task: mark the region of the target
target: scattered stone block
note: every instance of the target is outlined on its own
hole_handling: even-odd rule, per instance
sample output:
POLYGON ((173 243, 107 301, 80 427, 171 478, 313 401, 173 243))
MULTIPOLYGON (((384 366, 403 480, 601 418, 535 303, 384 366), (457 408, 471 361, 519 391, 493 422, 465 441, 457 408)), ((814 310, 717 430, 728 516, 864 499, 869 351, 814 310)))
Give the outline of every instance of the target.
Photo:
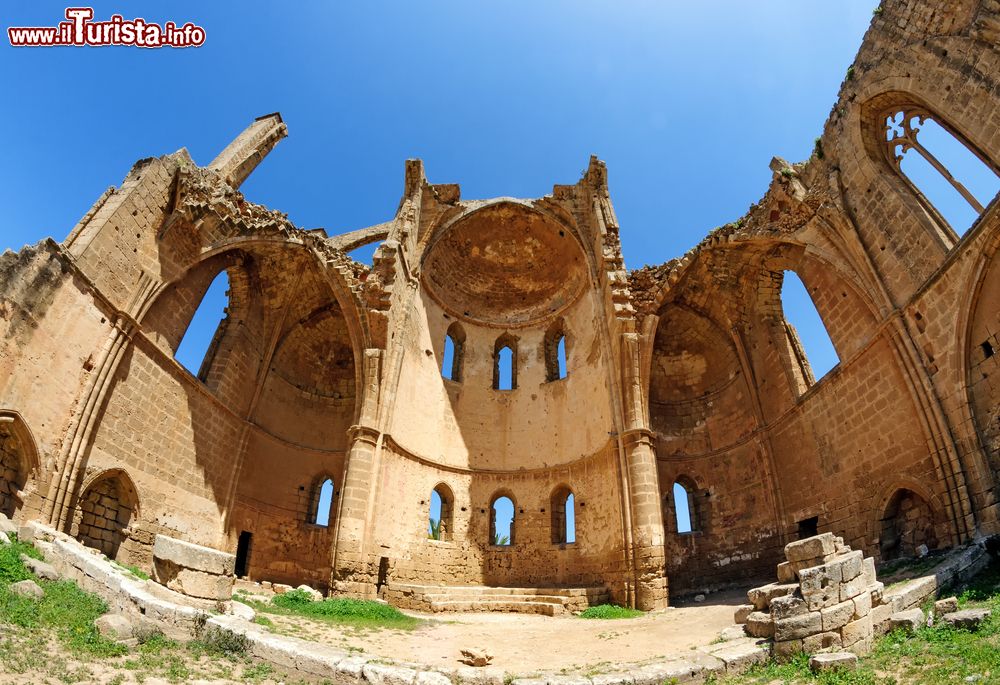
POLYGON ((841 633, 834 631, 830 631, 808 636, 803 639, 803 651, 810 653, 831 649, 839 649, 842 645, 841 633))
POLYGON ((120 614, 104 614, 95 620, 94 624, 100 634, 114 640, 127 640, 133 638, 133 627, 131 622, 124 616, 120 614))
POLYGON ((957 597, 950 597, 948 598, 941 599, 935 602, 934 607, 935 613, 942 615, 957 612, 959 608, 957 597))
POLYGON ((234 583, 235 555, 168 537, 163 535, 157 535, 153 546, 153 580, 170 589, 195 598, 223 601, 228 601, 231 597, 234 583))
POLYGON ((10 536, 18 534, 18 527, 6 515, 0 514, 0 531, 10 536))
POLYGON ((888 633, 891 628, 890 623, 890 618, 893 612, 891 605, 882 604, 873 607, 869 615, 872 622, 874 635, 881 635, 888 633))
POLYGON ((775 641, 785 641, 799 639, 816 633, 823 632, 821 612, 815 611, 773 622, 775 627, 774 637, 775 641))
POLYGON ((764 646, 757 644, 755 640, 745 639, 743 641, 724 645, 711 651, 712 656, 722 661, 727 673, 742 673, 752 665, 765 663, 769 657, 769 650, 764 646))
POLYGON ((807 613, 808 609, 806 602, 800 597, 793 595, 788 595, 781 597, 777 597, 772 600, 770 606, 770 610, 772 617, 776 620, 783 620, 807 613))
POLYGON ((777 564, 777 578, 779 583, 784 584, 797 582, 796 572, 791 563, 787 561, 777 564))
POLYGON ((7 533, 3 531, 0 531, 0 545, 8 545, 12 543, 7 533))
POLYGON ((803 640, 799 639, 784 641, 775 641, 772 648, 774 658, 779 661, 785 661, 798 654, 803 652, 803 640))
POLYGON ((809 664, 811 670, 815 673, 837 669, 848 670, 856 670, 858 663, 858 656, 849 652, 833 652, 831 653, 818 654, 811 656, 809 664))
POLYGON ((321 592, 307 585, 302 584, 295 589, 307 593, 313 601, 322 601, 324 598, 321 592))
POLYGON ((788 543, 784 549, 785 555, 789 562, 795 562, 824 557, 835 553, 835 538, 831 532, 788 543))
POLYGON ((492 661, 493 657, 487 650, 479 648, 474 648, 470 649, 461 649, 462 657, 460 661, 470 666, 477 667, 485 667, 492 661))
POLYGON ((871 593, 867 591, 860 594, 851 600, 855 607, 854 618, 862 618, 870 613, 872 606, 871 593))
POLYGON ((693 597, 694 601, 699 603, 705 601, 706 597, 704 594, 698 594, 693 597))
POLYGON ((841 583, 839 596, 841 601, 845 601, 849 599, 853 599, 866 592, 867 588, 864 577, 860 574, 853 579, 841 583))
POLYGON ((942 620, 949 625, 955 628, 973 631, 977 630, 982 622, 991 615, 990 609, 966 609, 943 615, 942 620))
POLYGON ((868 586, 875 584, 877 580, 874 558, 870 557, 866 557, 863 561, 862 574, 865 578, 865 584, 868 586))
POLYGON ((849 600, 826 608, 821 611, 822 619, 822 631, 828 631, 838 630, 855 618, 855 606, 853 600, 849 600))
POLYGON ((734 614, 734 623, 741 624, 745 624, 750 613, 754 611, 755 607, 751 604, 747 604, 738 606, 734 614))
POLYGON ((763 611, 768 609, 772 600, 778 597, 790 595, 800 588, 797 584, 770 584, 749 590, 747 594, 749 600, 754 606, 756 610, 763 611))
POLYGON ((61 576, 54 567, 46 562, 30 557, 22 552, 20 557, 26 568, 36 576, 42 579, 49 580, 59 580, 61 576))
POLYGON ((918 608, 905 611, 893 613, 890 617, 890 630, 902 630, 908 632, 914 632, 925 625, 925 616, 922 610, 918 608))
POLYGON ((831 569, 831 576, 836 577, 843 582, 847 582, 861 575, 864 564, 864 557, 862 551, 853 551, 836 557, 827 564, 831 569))
POLYGON ((869 615, 862 618, 848 623, 843 627, 841 632, 843 645, 848 648, 850 648, 860 644, 859 651, 866 651, 870 648, 870 644, 873 636, 873 629, 869 615))
POLYGON ((9 587, 10 591, 17 595, 40 599, 44 596, 44 592, 40 586, 32 580, 24 580, 11 584, 9 587))
POLYGON ((768 613, 760 612, 756 612, 749 613, 745 626, 746 633, 752 637, 763 638, 772 638, 774 635, 775 624, 771 617, 768 613))

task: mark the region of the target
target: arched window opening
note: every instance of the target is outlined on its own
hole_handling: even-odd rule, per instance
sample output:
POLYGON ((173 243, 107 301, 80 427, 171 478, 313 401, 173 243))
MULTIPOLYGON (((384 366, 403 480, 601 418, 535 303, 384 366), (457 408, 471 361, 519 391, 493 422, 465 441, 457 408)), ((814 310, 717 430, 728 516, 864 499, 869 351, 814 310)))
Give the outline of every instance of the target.
POLYGON ((452 527, 453 498, 450 490, 445 484, 439 484, 431 493, 429 513, 428 538, 433 540, 446 541, 451 539, 452 527))
POLYGON ((908 489, 903 488, 896 491, 888 502, 881 523, 881 534, 879 543, 881 560, 885 561, 893 559, 919 556, 938 547, 939 543, 935 530, 933 512, 928 502, 920 495, 908 489))
POLYGON ((679 481, 673 483, 672 492, 672 496, 674 508, 674 515, 677 533, 690 533, 696 530, 695 525, 693 493, 693 488, 690 489, 679 481))
POLYGON ((515 529, 515 510, 513 500, 506 496, 499 496, 491 503, 490 544, 496 546, 509 546, 513 545, 515 529))
POLYGON ((456 322, 451 325, 446 334, 442 359, 442 377, 457 382, 462 382, 462 374, 465 338, 465 334, 460 324, 456 322))
POLYGON ((191 373, 204 381, 207 375, 214 349, 223 329, 223 323, 227 317, 230 284, 227 272, 223 270, 215 277, 202 299, 175 353, 175 359, 191 373))
POLYGON ((334 481, 330 478, 325 478, 316 489, 314 497, 315 501, 312 523, 319 526, 325 527, 329 526, 331 517, 334 493, 334 481))
POLYGON ((575 498, 573 492, 568 487, 560 487, 553 492, 550 503, 552 542, 556 544, 568 544, 575 543, 575 498))
POLYGON ((840 361, 826 328, 807 289, 795 272, 786 270, 783 275, 781 298, 782 308, 795 355, 805 378, 807 386, 815 382, 814 378, 822 378, 840 361))
POLYGON ((506 334, 496 340, 494 352, 494 380, 493 387, 497 390, 515 390, 517 386, 517 340, 511 336, 506 334))
POLYGON ((563 319, 557 319, 546 331, 544 339, 544 352, 546 367, 546 381, 551 382, 565 378, 567 374, 567 341, 563 319))
POLYGON ((980 158, 961 140, 935 121, 927 111, 917 107, 893 109, 885 118, 885 135, 887 156, 893 166, 914 188, 919 196, 932 206, 945 221, 961 236, 973 224, 1000 190, 1000 175, 980 158))

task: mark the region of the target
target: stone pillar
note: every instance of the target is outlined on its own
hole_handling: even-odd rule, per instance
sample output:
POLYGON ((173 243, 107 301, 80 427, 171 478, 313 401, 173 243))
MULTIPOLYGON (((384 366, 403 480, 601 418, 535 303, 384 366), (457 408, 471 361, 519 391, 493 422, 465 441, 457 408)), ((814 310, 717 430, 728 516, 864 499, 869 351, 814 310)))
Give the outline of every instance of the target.
POLYGON ((632 515, 632 535, 636 608, 646 611, 667 607, 668 598, 668 582, 666 577, 662 509, 660 505, 659 489, 655 453, 653 449, 651 432, 647 430, 631 430, 622 437, 626 451, 632 515))
POLYGON ((653 445, 653 432, 646 426, 645 397, 643 390, 638 336, 632 332, 622 335, 623 400, 625 427, 621 440, 626 459, 632 532, 632 555, 635 578, 635 603, 637 608, 647 611, 666 607, 668 598, 664 542, 664 529, 655 452, 653 445))
POLYGON ((363 396, 359 424, 352 427, 349 434, 350 448, 338 502, 335 538, 333 544, 331 588, 334 593, 365 597, 375 596, 378 579, 378 560, 368 558, 366 546, 377 474, 377 459, 382 435, 374 426, 377 415, 379 386, 381 371, 381 350, 371 349, 365 351, 363 370, 363 396))
POLYGON ((278 112, 258 118, 234 140, 210 163, 209 168, 217 172, 234 188, 238 188, 262 160, 281 139, 287 136, 287 128, 278 112))

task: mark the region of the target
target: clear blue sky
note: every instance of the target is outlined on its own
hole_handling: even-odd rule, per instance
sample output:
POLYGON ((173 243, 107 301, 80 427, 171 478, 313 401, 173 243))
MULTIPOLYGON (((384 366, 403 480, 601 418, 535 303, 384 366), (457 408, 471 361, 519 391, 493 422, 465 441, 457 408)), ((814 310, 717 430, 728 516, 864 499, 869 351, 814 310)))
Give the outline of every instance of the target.
MULTIPOLYGON (((795 161, 807 159, 870 21, 877 0, 691 3, 563 1, 455 2, 153 2, 132 0, 94 3, 97 20, 117 12, 158 22, 195 22, 208 31, 204 47, 182 50, 124 48, 12 48, 2 40, 0 62, 7 94, 0 106, 0 128, 6 135, 0 194, 4 210, 0 247, 16 249, 50 235, 60 241, 107 186, 119 184, 134 160, 187 147, 197 163, 206 164, 257 115, 280 110, 291 132, 242 187, 249 199, 286 212, 297 225, 343 232, 391 218, 401 196, 405 158, 421 157, 431 182, 460 182, 464 198, 544 195, 557 183, 575 183, 593 152, 606 161, 628 267, 660 263, 685 252, 714 227, 737 218, 767 190, 773 154, 795 161)), ((5 2, 3 25, 53 25, 63 18, 65 2, 5 2)), ((191 328, 208 345, 224 298, 213 290, 214 313, 191 328)), ((830 366, 830 359, 813 359, 817 367, 830 366)), ((816 331, 798 326, 804 340, 816 331)))

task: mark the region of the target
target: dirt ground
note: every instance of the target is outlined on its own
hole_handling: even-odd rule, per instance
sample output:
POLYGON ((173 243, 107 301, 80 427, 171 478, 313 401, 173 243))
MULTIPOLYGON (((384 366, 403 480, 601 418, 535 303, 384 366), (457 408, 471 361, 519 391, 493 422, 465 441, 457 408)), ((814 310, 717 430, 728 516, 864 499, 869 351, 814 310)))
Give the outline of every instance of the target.
POLYGON ((274 624, 273 631, 316 641, 371 656, 441 668, 459 667, 460 650, 464 648, 484 648, 494 655, 491 669, 524 675, 540 671, 550 672, 564 670, 601 672, 623 663, 639 663, 707 645, 717 638, 721 630, 733 624, 734 607, 745 602, 745 591, 710 594, 704 603, 685 602, 671 608, 633 619, 603 620, 585 620, 572 616, 554 617, 520 614, 412 614, 430 621, 413 630, 360 630, 300 617, 266 614, 274 624))

